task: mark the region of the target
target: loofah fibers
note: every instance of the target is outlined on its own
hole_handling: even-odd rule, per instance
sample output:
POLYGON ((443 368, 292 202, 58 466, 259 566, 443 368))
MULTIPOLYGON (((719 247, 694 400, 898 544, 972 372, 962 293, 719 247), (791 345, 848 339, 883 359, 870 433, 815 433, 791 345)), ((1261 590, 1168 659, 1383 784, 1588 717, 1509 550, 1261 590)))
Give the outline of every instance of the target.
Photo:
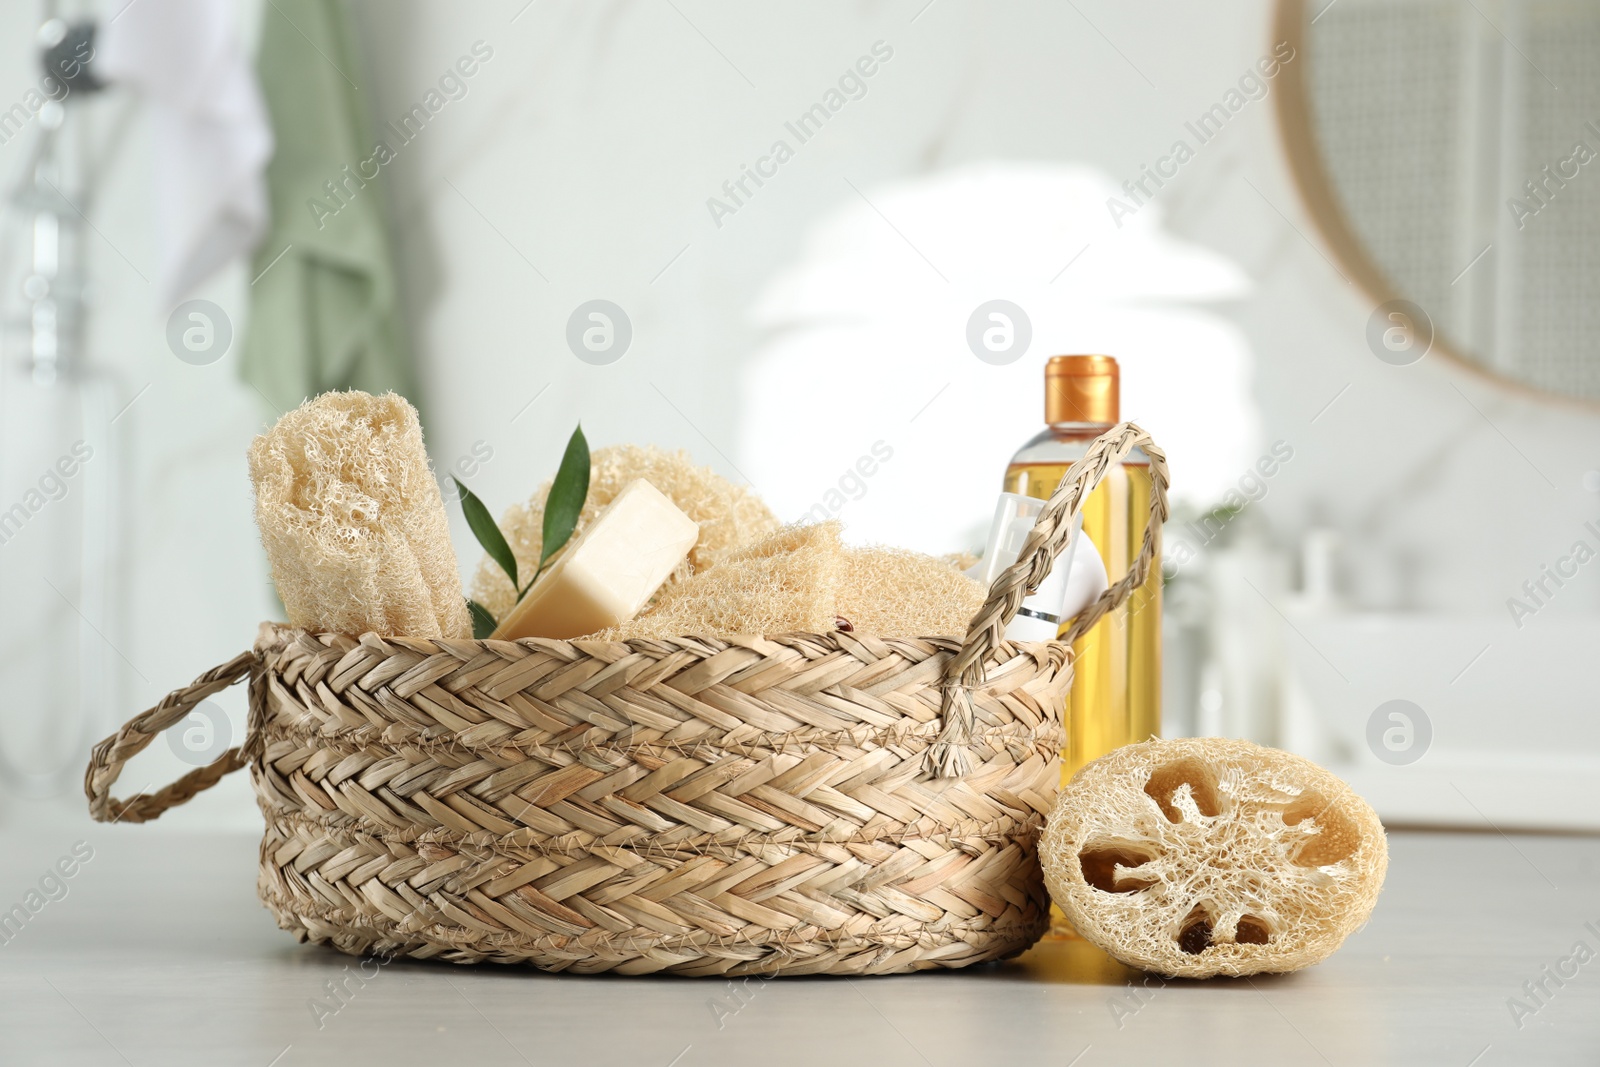
POLYGON ((1192 738, 1148 741, 1119 749, 1083 767, 1061 791, 1040 842, 1041 859, 1051 895, 1081 936, 1128 965, 1168 976, 1192 978, 1294 971, 1327 958, 1368 918, 1382 885, 1388 860, 1384 829, 1372 808, 1336 776, 1301 757, 1236 739, 1192 738))
POLYGON ((609 640, 703 634, 732 634, 831 633, 836 627, 836 592, 844 556, 839 539, 841 525, 837 520, 789 527, 757 543, 735 551, 714 566, 664 589, 647 613, 597 636, 609 640))
POLYGON ((292 625, 313 631, 432 638, 470 637, 471 629, 441 496, 428 462, 416 410, 393 392, 376 397, 353 390, 323 394, 287 414, 252 443, 247 457, 256 495, 255 514, 277 589, 292 625))
MULTIPOLYGON (((592 452, 590 488, 574 538, 629 484, 639 477, 649 481, 701 527, 700 536, 687 564, 669 583, 704 570, 731 550, 761 540, 779 529, 780 523, 761 499, 745 488, 733 484, 709 468, 696 466, 685 451, 666 452, 654 447, 626 445, 601 448, 592 452)), ((533 574, 541 551, 543 510, 552 483, 547 480, 527 503, 507 508, 498 523, 516 557, 520 573, 533 574)), ((505 573, 486 556, 479 565, 473 583, 473 597, 499 619, 513 606, 515 593, 505 573)))
POLYGON ((942 635, 964 635, 984 601, 987 589, 943 559, 895 548, 874 546, 846 549, 839 581, 835 614, 848 620, 856 631, 882 636, 906 637, 942 635))
POLYGON ((768 634, 833 631, 839 618, 847 620, 852 630, 885 638, 964 634, 985 598, 982 586, 940 559, 904 550, 883 547, 847 548, 839 540, 841 523, 830 521, 786 528, 758 543, 734 551, 710 568, 665 588, 648 610, 630 622, 597 636, 610 640, 716 633, 768 634))

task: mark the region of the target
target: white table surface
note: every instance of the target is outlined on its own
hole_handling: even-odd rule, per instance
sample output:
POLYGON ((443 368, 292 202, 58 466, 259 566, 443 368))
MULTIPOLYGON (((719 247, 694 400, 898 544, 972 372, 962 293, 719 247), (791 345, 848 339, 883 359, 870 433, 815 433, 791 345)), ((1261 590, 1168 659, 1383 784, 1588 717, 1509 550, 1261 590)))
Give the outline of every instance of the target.
POLYGON ((0 951, 0 1065, 223 1065, 583 1064, 589 1067, 692 1067, 716 1064, 901 1065, 1068 1064, 1435 1064, 1482 1067, 1516 1064, 1600 1064, 1600 954, 1581 967, 1517 1026, 1507 1002, 1582 942, 1600 953, 1600 837, 1393 833, 1388 884, 1371 922, 1326 963, 1294 976, 1161 984, 1122 967, 1082 942, 1046 942, 1017 961, 956 972, 881 978, 752 980, 737 999, 726 980, 555 976, 522 969, 397 961, 382 968, 319 1025, 310 1003, 359 962, 326 949, 297 945, 254 899, 255 839, 86 823, 80 833, 4 835, 0 906, 8 910, 78 838, 90 842, 95 856, 0 951))

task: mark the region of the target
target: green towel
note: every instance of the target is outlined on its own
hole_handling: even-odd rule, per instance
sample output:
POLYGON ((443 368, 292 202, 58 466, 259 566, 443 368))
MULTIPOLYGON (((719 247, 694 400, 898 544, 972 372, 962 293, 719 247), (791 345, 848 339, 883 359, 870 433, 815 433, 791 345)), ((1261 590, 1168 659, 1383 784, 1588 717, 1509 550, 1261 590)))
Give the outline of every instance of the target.
POLYGON ((416 378, 404 341, 395 268, 386 227, 386 177, 357 83, 360 77, 350 28, 338 0, 274 0, 266 6, 257 67, 277 146, 267 170, 271 215, 270 229, 255 254, 250 292, 251 312, 241 355, 241 375, 280 413, 323 391, 355 388, 374 393, 392 390, 417 402, 416 378))

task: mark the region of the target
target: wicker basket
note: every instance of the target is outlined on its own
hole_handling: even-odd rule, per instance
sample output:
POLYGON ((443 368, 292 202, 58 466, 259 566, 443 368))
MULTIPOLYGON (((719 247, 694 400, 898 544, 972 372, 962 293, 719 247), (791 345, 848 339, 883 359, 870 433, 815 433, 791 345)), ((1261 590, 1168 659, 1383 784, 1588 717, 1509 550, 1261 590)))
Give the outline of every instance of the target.
MULTIPOLYGON (((171 695, 95 747, 85 780, 91 814, 99 821, 145 822, 248 764, 266 825, 260 856, 259 894, 284 930, 347 952, 527 964, 554 971, 691 974, 881 974, 990 961, 1024 951, 1047 929, 1049 904, 1034 845, 1058 784, 1063 700, 1071 675, 1069 643, 1010 643, 1002 630, 1065 544, 1074 512, 1112 463, 1141 444, 1152 460, 1154 514, 1166 518, 1164 456, 1135 424, 1120 424, 1065 475, 1015 564, 997 580, 966 636, 890 639, 855 633, 688 637, 624 642, 424 640, 310 633, 265 623, 255 648, 171 695), (203 700, 247 676, 251 680, 246 743, 156 793, 115 801, 109 793, 124 763, 203 700)), ((1135 566, 1077 621, 1068 642, 1141 585, 1160 542, 1160 523, 1151 522, 1135 566)))

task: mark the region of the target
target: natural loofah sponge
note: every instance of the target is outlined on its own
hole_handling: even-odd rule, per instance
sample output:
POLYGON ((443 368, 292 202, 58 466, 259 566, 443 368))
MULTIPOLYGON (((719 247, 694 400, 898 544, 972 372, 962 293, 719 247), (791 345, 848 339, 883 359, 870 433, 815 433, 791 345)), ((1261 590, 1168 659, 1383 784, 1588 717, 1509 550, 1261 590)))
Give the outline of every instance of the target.
POLYGON ((665 588, 647 613, 600 636, 610 640, 715 633, 825 633, 834 630, 839 617, 848 621, 852 630, 877 636, 963 635, 986 595, 982 586, 940 559, 890 547, 846 548, 839 541, 840 523, 828 522, 786 528, 759 543, 735 550, 708 569, 665 588))
POLYGON ((1194 738, 1148 741, 1119 749, 1083 767, 1061 791, 1039 843, 1049 893, 1081 936, 1130 966, 1176 978, 1295 971, 1325 959, 1368 918, 1382 886, 1388 860, 1384 829, 1372 808, 1337 777, 1302 757, 1235 739, 1194 738))
POLYGON ((836 629, 835 595, 844 556, 839 540, 840 522, 829 522, 789 527, 753 545, 736 550, 710 568, 663 589, 647 613, 598 636, 608 640, 722 633, 771 634, 796 632, 825 633, 836 629))
POLYGON ((442 500, 429 465, 416 410, 393 392, 379 396, 353 391, 323 394, 287 414, 251 444, 247 459, 256 494, 255 514, 277 589, 292 625, 316 631, 435 638, 470 637, 471 629, 442 500))
MULTIPOLYGON (((700 526, 700 536, 685 568, 669 582, 706 569, 733 549, 756 542, 778 530, 780 523, 761 499, 705 467, 696 466, 685 452, 665 452, 654 447, 625 445, 602 448, 592 452, 590 488, 573 536, 577 537, 626 486, 639 478, 649 481, 700 526)), ((552 484, 547 480, 527 503, 510 507, 498 522, 517 560, 519 573, 534 574, 541 549, 543 511, 552 484)), ((505 573, 485 556, 473 581, 473 597, 499 619, 513 606, 515 593, 505 573)))
POLYGON ((980 583, 962 573, 947 560, 900 549, 875 546, 845 549, 839 583, 835 613, 848 620, 856 631, 884 636, 964 635, 988 592, 980 583))

